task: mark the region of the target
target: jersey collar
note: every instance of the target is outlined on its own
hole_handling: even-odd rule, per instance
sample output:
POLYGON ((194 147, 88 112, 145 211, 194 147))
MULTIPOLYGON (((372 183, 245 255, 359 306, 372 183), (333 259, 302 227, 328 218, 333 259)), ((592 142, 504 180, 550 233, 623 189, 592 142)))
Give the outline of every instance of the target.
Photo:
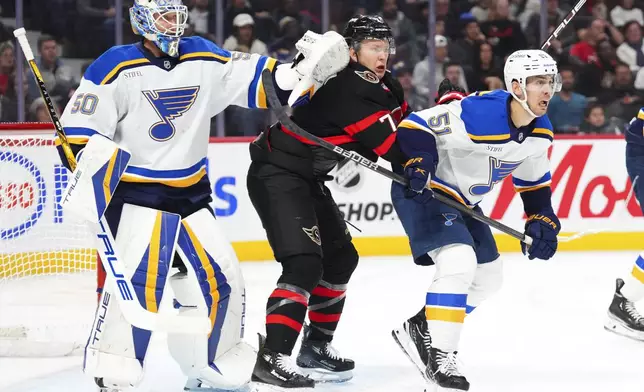
POLYGON ((159 57, 154 56, 143 44, 143 40, 135 45, 149 61, 154 65, 166 71, 171 71, 179 62, 179 58, 166 55, 159 57))

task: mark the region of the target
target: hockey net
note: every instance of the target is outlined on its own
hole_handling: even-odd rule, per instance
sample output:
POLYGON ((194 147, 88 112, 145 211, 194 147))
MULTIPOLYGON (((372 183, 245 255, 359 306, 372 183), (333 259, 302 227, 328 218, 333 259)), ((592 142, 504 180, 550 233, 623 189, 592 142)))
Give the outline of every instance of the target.
POLYGON ((71 174, 61 163, 54 145, 53 126, 45 124, 0 124, 0 356, 61 356, 81 353, 87 339, 96 304, 95 275, 96 261, 92 231, 88 225, 63 211, 59 202, 71 174))

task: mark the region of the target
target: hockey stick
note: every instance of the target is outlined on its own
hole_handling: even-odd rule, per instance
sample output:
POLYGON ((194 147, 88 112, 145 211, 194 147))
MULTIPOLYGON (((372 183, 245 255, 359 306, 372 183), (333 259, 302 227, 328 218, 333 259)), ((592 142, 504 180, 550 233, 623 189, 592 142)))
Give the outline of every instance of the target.
MULTIPOLYGON (((145 309, 140 305, 135 291, 129 278, 125 275, 126 267, 116 252, 115 241, 105 218, 101 216, 97 234, 97 246, 106 275, 114 290, 118 290, 117 301, 124 318, 131 324, 139 328, 151 331, 161 331, 173 333, 198 334, 207 334, 211 329, 211 324, 208 317, 184 317, 176 315, 167 315, 151 312, 145 309)), ((47 91, 43 78, 35 62, 33 53, 29 45, 24 27, 14 30, 14 34, 27 60, 41 95, 46 104, 49 116, 54 125, 66 158, 72 171, 76 168, 77 162, 55 109, 53 102, 47 91)))
MULTIPOLYGON (((355 152, 344 149, 316 136, 311 134, 297 125, 285 112, 277 95, 273 84, 271 71, 267 69, 262 72, 262 81, 268 101, 271 107, 276 114, 280 122, 285 125, 288 129, 297 135, 313 142, 320 146, 345 158, 348 158, 361 165, 398 183, 406 186, 408 183, 405 178, 384 168, 355 152)), ((443 203, 457 210, 463 214, 471 217, 521 241, 528 245, 532 245, 532 238, 499 222, 473 210, 462 204, 448 197, 442 195, 438 193, 434 193, 434 198, 443 203)))
POLYGON ((541 50, 547 51, 551 45, 551 40, 558 38, 558 37, 561 32, 569 23, 581 8, 585 4, 586 0, 579 0, 578 2, 552 33, 550 35, 542 45, 541 50))

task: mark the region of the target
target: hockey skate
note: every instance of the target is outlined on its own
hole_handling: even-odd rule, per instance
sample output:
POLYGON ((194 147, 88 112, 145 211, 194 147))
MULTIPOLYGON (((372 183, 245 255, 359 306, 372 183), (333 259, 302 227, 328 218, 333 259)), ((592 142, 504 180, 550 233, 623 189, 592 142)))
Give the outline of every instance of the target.
POLYGON ((97 387, 97 392, 124 392, 129 389, 129 386, 121 386, 116 383, 110 382, 105 380, 101 377, 95 377, 94 380, 97 387))
POLYGON ((317 382, 344 382, 350 380, 353 376, 352 371, 355 366, 354 361, 350 359, 340 357, 336 350, 332 347, 330 342, 324 341, 316 341, 310 339, 311 327, 305 324, 301 347, 296 362, 302 372, 317 382))
POLYGON ((427 327, 424 307, 421 311, 403 323, 402 327, 392 330, 392 336, 401 349, 428 382, 432 382, 426 375, 426 370, 429 357, 429 351, 431 347, 431 336, 427 327))
POLYGON ((634 303, 628 300, 621 294, 621 290, 625 282, 621 279, 617 279, 616 284, 616 289, 612 303, 609 307, 607 320, 604 326, 605 329, 614 333, 637 340, 644 341, 644 317, 637 310, 634 303))
POLYGON ((428 365, 425 371, 426 377, 432 385, 425 390, 425 392, 432 392, 436 391, 445 392, 455 392, 468 391, 470 386, 469 381, 459 372, 457 361, 457 352, 448 353, 436 348, 430 348, 429 360, 428 365))
POLYGON ((259 350, 256 363, 251 378, 251 392, 257 392, 272 391, 279 392, 288 390, 293 391, 307 390, 315 387, 315 381, 301 373, 298 368, 292 364, 290 356, 274 352, 264 347, 265 337, 259 334, 259 350))

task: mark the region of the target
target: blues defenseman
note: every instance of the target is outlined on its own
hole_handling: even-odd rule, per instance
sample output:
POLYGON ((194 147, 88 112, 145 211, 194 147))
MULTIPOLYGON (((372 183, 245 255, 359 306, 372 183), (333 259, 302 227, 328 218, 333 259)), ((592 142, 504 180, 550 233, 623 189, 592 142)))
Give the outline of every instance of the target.
POLYGON ((527 217, 524 232, 535 240, 530 247, 521 244, 523 253, 530 257, 547 260, 555 254, 560 223, 552 208, 550 183, 551 177, 547 152, 553 140, 552 126, 546 114, 549 101, 561 86, 556 63, 547 53, 539 50, 522 50, 513 53, 505 63, 504 74, 507 91, 500 90, 473 94, 465 98, 445 80, 442 84, 440 105, 410 115, 398 126, 397 139, 401 149, 410 159, 400 170, 409 181, 408 187, 393 183, 391 191, 393 204, 408 236, 415 262, 422 265, 436 264, 436 272, 427 292, 424 308, 392 333, 397 342, 422 373, 428 382, 445 390, 464 391, 469 389, 469 383, 457 366, 457 350, 464 318, 486 298, 500 288, 502 281, 502 262, 489 227, 432 198, 433 192, 440 193, 480 212, 479 202, 498 183, 511 174, 515 188, 521 195, 527 217))
MULTIPOLYGON (((168 278, 172 287, 179 310, 187 316, 207 315, 212 323, 208 335, 171 334, 168 338, 169 351, 189 379, 187 389, 199 389, 206 386, 233 389, 246 383, 250 378, 255 352, 242 342, 243 328, 244 284, 236 256, 215 219, 211 206, 211 187, 206 172, 210 119, 230 105, 266 109, 266 100, 260 75, 265 68, 271 69, 282 100, 286 101, 290 93, 300 96, 301 80, 322 81, 348 64, 347 46, 342 36, 330 34, 309 50, 309 58, 323 59, 315 64, 305 58, 296 65, 282 64, 269 57, 224 51, 208 40, 197 37, 181 38, 187 23, 187 8, 178 0, 135 0, 129 14, 133 30, 143 38, 139 44, 112 47, 89 66, 74 97, 64 111, 61 120, 75 153, 87 147, 79 164, 91 161, 89 146, 96 140, 106 141, 132 154, 129 165, 120 173, 111 162, 105 182, 106 219, 128 270, 140 304, 150 312, 157 312, 168 278), (170 276, 173 265, 180 271, 170 276), (337 56, 332 42, 338 42, 337 56), (324 46, 324 56, 316 50, 324 46)), ((125 321, 115 300, 110 301, 112 287, 103 287, 104 274, 99 279, 100 306, 85 353, 84 371, 95 379, 100 391, 122 391, 141 382, 151 332, 133 327, 125 321)))
MULTIPOLYGON (((644 252, 637 257, 630 274, 623 279, 619 278, 616 282, 616 291, 608 311, 608 318, 605 324, 607 330, 638 340, 644 341, 644 318, 637 309, 634 303, 644 298, 644 252)), ((633 185, 635 195, 644 213, 644 107, 639 110, 636 117, 629 124, 626 134, 626 166, 629 177, 633 185)))

